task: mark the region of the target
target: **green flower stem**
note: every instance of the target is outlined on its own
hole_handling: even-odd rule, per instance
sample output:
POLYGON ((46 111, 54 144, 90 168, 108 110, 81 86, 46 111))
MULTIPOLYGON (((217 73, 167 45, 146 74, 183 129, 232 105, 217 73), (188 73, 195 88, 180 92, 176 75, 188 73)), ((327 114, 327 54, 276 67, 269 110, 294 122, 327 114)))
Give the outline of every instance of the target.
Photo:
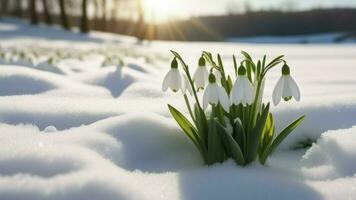
POLYGON ((195 98, 197 104, 201 111, 202 111, 202 107, 200 105, 196 92, 195 87, 193 81, 189 72, 189 70, 188 66, 180 56, 176 57, 178 56, 175 57, 178 58, 181 62, 183 64, 184 70, 187 76, 189 82, 192 88, 192 91, 195 98))
POLYGON ((191 109, 191 107, 189 101, 189 100, 186 94, 184 94, 184 97, 186 105, 188 109, 190 115, 195 124, 196 124, 196 120, 191 109))

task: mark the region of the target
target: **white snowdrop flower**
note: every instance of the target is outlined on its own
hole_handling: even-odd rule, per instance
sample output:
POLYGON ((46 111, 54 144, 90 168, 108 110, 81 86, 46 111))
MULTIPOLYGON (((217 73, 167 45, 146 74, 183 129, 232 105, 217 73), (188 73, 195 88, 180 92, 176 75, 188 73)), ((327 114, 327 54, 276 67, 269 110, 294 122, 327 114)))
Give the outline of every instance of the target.
POLYGON ((221 80, 222 76, 219 70, 218 70, 214 68, 213 67, 212 71, 217 81, 217 84, 221 85, 221 80))
POLYGON ((199 60, 199 65, 194 74, 193 78, 196 85, 198 92, 199 90, 200 89, 204 89, 204 88, 208 83, 209 72, 208 71, 205 65, 205 60, 202 56, 199 60))
POLYGON ((189 86, 189 82, 187 77, 181 73, 180 72, 178 69, 178 63, 176 59, 174 59, 171 64, 171 68, 170 70, 165 77, 163 81, 162 88, 163 91, 166 91, 169 87, 173 92, 177 92, 180 88, 184 95, 188 87, 188 90, 191 94, 191 89, 189 86))
POLYGON ((231 103, 237 105, 241 103, 244 105, 248 104, 252 104, 254 100, 254 94, 255 90, 254 87, 249 80, 246 75, 246 69, 242 66, 240 66, 238 70, 238 76, 231 91, 230 97, 231 103))
POLYGON ((290 75, 290 71, 289 67, 285 64, 282 68, 282 76, 278 81, 273 91, 273 95, 272 96, 274 105, 278 105, 282 98, 286 101, 290 100, 293 96, 296 101, 300 101, 300 92, 299 88, 294 80, 290 75))
POLYGON ((208 104, 217 105, 219 102, 221 106, 222 106, 224 110, 228 112, 230 107, 230 102, 227 94, 224 88, 220 86, 216 83, 216 79, 213 73, 210 73, 209 78, 209 83, 206 88, 203 95, 203 107, 205 111, 208 106, 208 104))

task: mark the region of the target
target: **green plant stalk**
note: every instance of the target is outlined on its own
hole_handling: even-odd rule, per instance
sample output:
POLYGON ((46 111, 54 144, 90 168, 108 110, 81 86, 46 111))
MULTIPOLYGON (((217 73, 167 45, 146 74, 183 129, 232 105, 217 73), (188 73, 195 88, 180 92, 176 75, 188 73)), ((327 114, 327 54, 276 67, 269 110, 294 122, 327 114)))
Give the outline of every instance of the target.
POLYGON ((196 120, 191 109, 191 107, 189 101, 189 100, 186 94, 182 95, 184 96, 185 102, 188 109, 190 115, 195 124, 196 124, 196 120))

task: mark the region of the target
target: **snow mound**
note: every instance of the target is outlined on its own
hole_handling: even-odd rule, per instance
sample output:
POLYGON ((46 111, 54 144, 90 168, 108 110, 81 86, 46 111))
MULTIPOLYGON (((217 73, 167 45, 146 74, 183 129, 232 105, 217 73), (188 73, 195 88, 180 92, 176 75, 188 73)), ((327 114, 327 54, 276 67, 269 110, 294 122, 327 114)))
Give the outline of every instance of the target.
POLYGON ((303 157, 303 161, 311 168, 308 172, 314 174, 323 173, 321 176, 326 179, 334 179, 342 177, 352 177, 356 175, 356 147, 353 142, 356 141, 356 128, 355 126, 349 129, 330 131, 323 133, 316 143, 309 149, 303 157))
POLYGON ((3 96, 17 95, 32 94, 36 94, 48 91, 57 88, 57 86, 42 76, 37 75, 31 71, 26 69, 24 70, 15 69, 12 67, 7 68, 3 66, 0 70, 0 95, 3 96))

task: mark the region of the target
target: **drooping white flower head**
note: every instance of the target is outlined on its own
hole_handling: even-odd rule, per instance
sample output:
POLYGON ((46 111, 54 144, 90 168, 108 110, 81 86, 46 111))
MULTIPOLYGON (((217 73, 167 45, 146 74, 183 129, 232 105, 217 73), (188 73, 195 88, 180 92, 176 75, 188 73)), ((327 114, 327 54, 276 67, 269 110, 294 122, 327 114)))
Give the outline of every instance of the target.
POLYGON ((201 89, 205 89, 204 88, 208 83, 209 72, 208 71, 205 64, 205 60, 202 56, 199 60, 199 65, 194 74, 193 78, 197 88, 197 90, 201 89))
POLYGON ((293 96, 296 101, 300 101, 300 91, 298 86, 294 80, 290 75, 290 71, 289 66, 285 64, 282 68, 282 75, 280 79, 278 81, 273 91, 273 101, 274 105, 278 105, 282 98, 286 101, 290 100, 293 96))
POLYGON ((249 104, 249 105, 253 103, 254 99, 254 93, 255 91, 253 86, 249 80, 246 75, 246 69, 242 66, 240 66, 238 70, 238 76, 231 91, 230 97, 231 103, 237 105, 241 103, 244 105, 249 104))
POLYGON ((203 107, 205 111, 209 104, 216 105, 217 105, 219 102, 225 111, 229 112, 230 104, 229 98, 228 95, 223 87, 219 86, 216 82, 216 79, 213 73, 210 73, 209 76, 209 83, 206 88, 203 95, 203 107))
POLYGON ((171 68, 170 70, 165 77, 163 81, 162 88, 163 91, 167 91, 168 87, 169 88, 174 92, 177 92, 180 88, 184 95, 188 87, 189 92, 192 93, 189 84, 188 78, 184 75, 178 70, 178 63, 176 59, 174 59, 171 63, 171 68))
POLYGON ((217 84, 221 85, 221 80, 222 76, 219 70, 218 70, 214 68, 213 67, 212 71, 216 79, 217 84))

